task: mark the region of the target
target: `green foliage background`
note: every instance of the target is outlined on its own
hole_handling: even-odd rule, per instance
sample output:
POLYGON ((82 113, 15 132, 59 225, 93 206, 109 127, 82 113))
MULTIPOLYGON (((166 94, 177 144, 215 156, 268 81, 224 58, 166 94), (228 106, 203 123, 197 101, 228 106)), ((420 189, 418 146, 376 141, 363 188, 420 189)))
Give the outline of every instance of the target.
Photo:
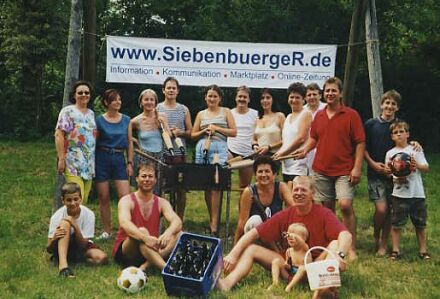
MULTIPOLYGON (((99 95, 104 89, 111 87, 121 89, 124 102, 124 112, 131 116, 139 112, 136 102, 140 90, 146 87, 138 84, 106 84, 105 79, 105 35, 120 35, 182 39, 254 42, 338 44, 336 75, 343 78, 343 73, 352 11, 353 1, 343 0, 188 0, 170 0, 165 2, 156 0, 97 0, 97 82, 95 86, 95 95, 99 95)), ((0 112, 0 136, 10 136, 27 139, 51 134, 62 102, 65 63, 70 7, 70 0, 3 0, 0 4, 0 93, 2 97, 2 108, 0 112)), ((411 123, 413 137, 430 150, 437 150, 440 145, 440 125, 437 120, 440 108, 436 88, 440 78, 440 2, 434 0, 376 1, 378 19, 384 90, 393 88, 401 92, 404 100, 399 115, 411 123)), ((365 50, 363 50, 358 70, 354 106, 365 120, 371 116, 371 108, 365 50)), ((180 99, 188 105, 193 114, 203 106, 201 88, 182 87, 180 99)), ((282 110, 287 112, 285 90, 276 90, 276 96, 282 110)), ((225 106, 233 106, 233 89, 225 89, 225 106)), ((258 103, 258 90, 253 93, 251 105, 256 107, 258 103)), ((161 86, 152 86, 160 93, 161 86)))

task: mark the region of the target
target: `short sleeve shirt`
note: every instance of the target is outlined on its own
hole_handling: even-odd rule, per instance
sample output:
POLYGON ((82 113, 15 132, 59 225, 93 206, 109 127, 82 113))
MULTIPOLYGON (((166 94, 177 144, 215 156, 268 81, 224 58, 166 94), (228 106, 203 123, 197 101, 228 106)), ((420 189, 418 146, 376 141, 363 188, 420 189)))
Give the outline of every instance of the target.
MULTIPOLYGON (((93 212, 88 208, 80 204, 81 211, 79 217, 75 220, 80 230, 83 237, 87 239, 91 239, 94 237, 95 225, 95 216, 93 212)), ((49 227, 48 238, 52 238, 54 235, 56 229, 60 224, 61 221, 68 216, 66 207, 64 205, 54 213, 51 217, 49 227)), ((73 234, 73 227, 71 230, 71 234, 73 234)))
POLYGON ((349 175, 354 165, 355 151, 356 145, 365 141, 365 134, 361 118, 355 110, 345 106, 342 106, 341 110, 334 115, 331 119, 328 118, 327 111, 327 107, 316 114, 311 127, 310 136, 317 141, 316 152, 312 168, 315 172, 329 176, 336 176, 349 175))
MULTIPOLYGON (((284 249, 288 248, 286 240, 282 238, 282 233, 287 231, 290 224, 295 223, 303 223, 309 232, 309 239, 307 243, 309 247, 320 246, 327 247, 330 242, 338 239, 340 232, 347 230, 345 226, 340 222, 332 211, 322 206, 314 204, 309 214, 305 215, 298 215, 296 208, 292 207, 285 209, 263 223, 256 227, 260 240, 266 243, 275 242, 281 242, 284 249)), ((320 253, 312 252, 312 256, 315 258, 320 253)))
POLYGON ((65 139, 66 161, 66 172, 71 175, 80 177, 86 180, 90 180, 94 177, 95 169, 95 155, 96 137, 97 129, 95 121, 94 112, 88 108, 87 113, 83 113, 77 109, 75 105, 69 105, 62 109, 59 115, 56 128, 64 132, 65 139))

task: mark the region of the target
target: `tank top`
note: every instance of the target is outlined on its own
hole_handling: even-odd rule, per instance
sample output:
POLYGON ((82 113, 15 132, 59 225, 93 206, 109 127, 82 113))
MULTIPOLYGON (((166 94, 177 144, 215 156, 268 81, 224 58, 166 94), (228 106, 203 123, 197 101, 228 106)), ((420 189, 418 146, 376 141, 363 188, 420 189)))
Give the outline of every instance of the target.
POLYGON ((254 133, 257 139, 258 144, 260 147, 267 146, 271 144, 275 144, 281 140, 281 128, 277 125, 276 120, 269 125, 270 126, 264 127, 259 127, 257 126, 254 133))
POLYGON ((149 130, 142 130, 141 127, 141 118, 139 118, 138 125, 139 129, 138 134, 138 138, 140 145, 141 149, 148 152, 155 153, 161 152, 163 148, 163 143, 161 135, 159 129, 149 130))
MULTIPOLYGON (((152 199, 154 200, 152 209, 151 214, 148 219, 145 219, 141 212, 139 204, 137 200, 134 192, 130 194, 130 198, 134 204, 134 208, 131 212, 131 221, 138 227, 145 227, 149 232, 151 236, 158 237, 159 235, 160 216, 159 205, 159 199, 155 194, 152 199)), ((123 229, 120 226, 116 236, 115 243, 112 250, 112 254, 114 257, 120 245, 127 237, 127 235, 123 229)))
POLYGON ((258 112, 256 110, 249 108, 248 112, 244 114, 238 113, 236 108, 233 108, 231 111, 235 121, 237 129, 237 136, 227 138, 228 149, 232 152, 239 155, 244 156, 250 155, 253 153, 252 144, 252 140, 255 127, 258 116, 258 112))
MULTIPOLYGON (((309 111, 307 109, 303 109, 291 123, 290 121, 292 114, 289 114, 286 119, 283 127, 282 136, 283 144, 280 150, 283 150, 289 146, 297 136, 299 132, 299 127, 301 119, 305 116, 303 114, 309 111)), ((282 161, 282 173, 289 175, 307 175, 308 171, 307 164, 307 158, 295 160, 293 159, 289 159, 282 161)), ((304 146, 301 144, 300 148, 304 146)))
MULTIPOLYGON (((163 101, 156 106, 157 111, 166 114, 169 126, 171 128, 175 127, 183 131, 187 130, 186 129, 185 124, 185 117, 187 108, 184 104, 176 103, 176 108, 167 108, 163 101)), ((179 148, 175 143, 174 137, 172 141, 175 154, 177 156, 181 155, 179 148)), ((186 146, 185 138, 180 138, 184 146, 186 146)), ((165 155, 169 155, 167 152, 165 155)))
MULTIPOLYGON (((222 107, 219 112, 215 117, 211 118, 207 118, 206 116, 207 110, 205 109, 202 113, 201 118, 200 129, 204 129, 210 125, 213 124, 223 128, 228 128, 228 124, 224 112, 224 108, 222 107)), ((216 131, 212 137, 218 140, 226 141, 228 137, 216 131)))
POLYGON ((119 122, 115 123, 108 122, 103 115, 99 116, 96 120, 96 122, 98 133, 98 137, 96 141, 96 146, 98 150, 101 147, 105 147, 115 149, 126 149, 128 146, 128 130, 130 119, 127 115, 122 114, 119 122))
MULTIPOLYGON (((265 212, 268 219, 278 212, 282 210, 282 201, 280 197, 279 190, 279 182, 275 180, 274 187, 274 191, 273 195, 272 200, 269 206, 265 206, 262 204, 258 194, 257 189, 255 183, 250 186, 252 190, 253 194, 255 194, 256 198, 261 204, 265 209, 265 212)), ((256 203, 252 203, 249 216, 250 217, 254 215, 261 215, 260 209, 258 207, 256 203)))

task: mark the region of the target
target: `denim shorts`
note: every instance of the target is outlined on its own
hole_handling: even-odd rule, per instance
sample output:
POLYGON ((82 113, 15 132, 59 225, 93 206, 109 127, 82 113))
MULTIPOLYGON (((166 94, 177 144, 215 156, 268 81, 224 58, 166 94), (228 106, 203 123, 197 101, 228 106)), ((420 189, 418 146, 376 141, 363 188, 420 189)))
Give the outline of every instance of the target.
POLYGON ((128 180, 126 169, 126 164, 124 154, 120 152, 116 152, 114 153, 106 151, 102 151, 98 149, 96 152, 95 169, 95 181, 100 182, 111 180, 128 180))
POLYGON ((391 196, 393 188, 393 185, 391 180, 385 179, 374 178, 372 179, 368 179, 368 188, 369 198, 371 201, 378 202, 391 201, 391 196))
POLYGON ((393 196, 392 199, 392 226, 396 228, 400 228, 406 225, 409 216, 415 228, 426 228, 427 212, 426 204, 424 198, 401 198, 393 196))
POLYGON ((226 142, 221 140, 211 140, 211 144, 207 155, 207 161, 205 161, 203 153, 203 149, 205 142, 205 138, 199 140, 196 146, 196 150, 195 163, 198 164, 203 164, 207 162, 207 164, 211 164, 213 163, 213 159, 215 154, 219 154, 219 164, 223 164, 227 161, 228 157, 228 153, 227 146, 226 142))
POLYGON ((355 191, 355 186, 351 185, 348 175, 340 176, 328 176, 321 174, 315 172, 313 175, 316 185, 317 192, 316 196, 316 200, 321 201, 344 199, 353 200, 355 191))

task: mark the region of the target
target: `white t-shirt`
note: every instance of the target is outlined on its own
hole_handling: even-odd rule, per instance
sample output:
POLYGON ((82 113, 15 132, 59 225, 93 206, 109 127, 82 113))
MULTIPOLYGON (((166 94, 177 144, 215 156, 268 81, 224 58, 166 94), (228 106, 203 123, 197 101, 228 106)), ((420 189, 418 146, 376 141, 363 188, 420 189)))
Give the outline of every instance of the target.
MULTIPOLYGON (((407 198, 425 198, 425 195, 421 173, 418 169, 414 169, 405 179, 406 179, 404 183, 400 183, 394 175, 393 180, 394 184, 393 191, 392 195, 396 197, 407 198)), ((423 151, 415 151, 411 145, 409 145, 404 148, 399 148, 395 147, 390 150, 386 153, 385 163, 389 163, 394 155, 400 152, 403 152, 413 156, 418 164, 429 165, 424 155, 423 151)))
MULTIPOLYGON (((75 220, 82 234, 83 238, 90 239, 94 237, 95 225, 95 216, 93 211, 86 207, 80 204, 80 209, 81 209, 79 217, 75 220)), ((52 238, 54 235, 56 229, 59 225, 62 219, 66 218, 68 216, 66 207, 64 205, 54 213, 51 217, 49 227, 48 238, 52 238)), ((71 234, 74 234, 73 228, 71 228, 71 234)))
POLYGON ((245 114, 238 113, 236 108, 232 108, 231 112, 234 118, 237 130, 237 137, 228 137, 227 140, 228 149, 232 152, 244 156, 251 155, 253 152, 252 145, 252 141, 253 135, 258 117, 258 111, 253 109, 249 108, 248 112, 244 113, 245 114))

